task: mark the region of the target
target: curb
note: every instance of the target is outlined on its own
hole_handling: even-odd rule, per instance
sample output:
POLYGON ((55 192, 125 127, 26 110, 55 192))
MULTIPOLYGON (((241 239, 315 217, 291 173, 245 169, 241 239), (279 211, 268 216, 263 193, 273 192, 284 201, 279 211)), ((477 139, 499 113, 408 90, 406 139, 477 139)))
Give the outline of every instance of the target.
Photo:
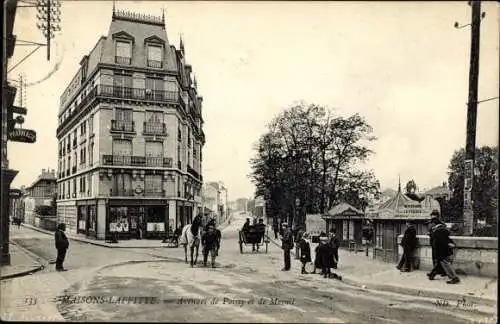
POLYGON ((39 262, 38 261, 39 257, 28 251, 23 247, 13 242, 10 242, 10 244, 14 244, 15 245, 20 249, 27 254, 32 258, 37 260, 36 262, 40 265, 36 266, 32 266, 30 269, 3 276, 0 277, 0 280, 4 280, 9 279, 20 277, 33 274, 34 273, 44 269, 45 267, 44 265, 39 262))
MULTIPOLYGON (((368 289, 396 293, 421 297, 443 299, 451 300, 466 299, 467 301, 471 301, 477 304, 483 304, 494 307, 497 306, 497 300, 493 299, 470 295, 429 290, 425 290, 384 284, 379 284, 367 282, 363 282, 342 274, 342 282, 350 286, 351 286, 363 289, 368 289)), ((281 247, 275 240, 268 236, 269 239, 272 243, 281 248, 281 247)), ((295 252, 292 248, 291 254, 295 257, 295 252)))
MULTIPOLYGON (((167 244, 158 246, 117 246, 109 245, 109 243, 102 243, 84 239, 85 238, 80 238, 68 235, 67 234, 68 239, 97 246, 99 246, 109 248, 119 248, 126 249, 135 248, 133 249, 142 248, 146 249, 157 248, 170 248, 167 244)), ((50 235, 54 234, 54 232, 42 229, 29 225, 22 224, 22 226, 45 234, 50 235)))

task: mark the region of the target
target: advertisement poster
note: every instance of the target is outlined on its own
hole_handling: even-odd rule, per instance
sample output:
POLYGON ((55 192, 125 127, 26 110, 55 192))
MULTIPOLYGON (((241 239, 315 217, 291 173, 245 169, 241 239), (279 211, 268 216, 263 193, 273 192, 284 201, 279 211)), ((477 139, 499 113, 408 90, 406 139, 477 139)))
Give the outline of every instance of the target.
POLYGON ((150 232, 160 232, 165 231, 165 225, 162 221, 161 223, 147 223, 147 231, 150 232))

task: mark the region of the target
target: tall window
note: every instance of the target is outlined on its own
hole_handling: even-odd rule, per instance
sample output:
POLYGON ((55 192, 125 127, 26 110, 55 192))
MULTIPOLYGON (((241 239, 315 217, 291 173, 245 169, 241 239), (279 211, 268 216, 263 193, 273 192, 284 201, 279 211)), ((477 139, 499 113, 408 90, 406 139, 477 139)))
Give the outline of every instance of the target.
POLYGON ((112 152, 113 150, 113 155, 118 156, 131 156, 132 154, 132 141, 128 140, 118 139, 114 139, 113 142, 113 147, 112 152))
POLYGON ((146 193, 161 193, 163 188, 162 187, 162 176, 160 175, 146 175, 145 178, 145 189, 146 193))
POLYGON ((148 166, 155 166, 159 167, 163 166, 163 150, 164 150, 163 146, 163 142, 158 142, 148 141, 147 140, 145 149, 146 155, 146 162, 148 166))
POLYGON ((125 98, 131 98, 132 94, 132 76, 115 74, 113 78, 113 95, 118 97, 125 98))
POLYGON ((76 178, 73 178, 72 183, 73 181, 73 187, 72 189, 73 195, 76 195, 77 189, 77 185, 76 178))
POLYGON ((80 156, 80 164, 82 165, 86 163, 86 151, 84 147, 81 149, 80 156))
POLYGON ((164 79, 146 78, 145 83, 145 87, 146 99, 151 99, 151 100, 155 99, 160 100, 158 99, 163 99, 164 87, 164 79))
POLYGON ((118 41, 116 43, 116 63, 121 64, 130 64, 131 62, 131 43, 128 42, 118 41))
POLYGON ((89 195, 92 195, 92 176, 93 175, 89 174, 87 176, 88 189, 89 195))
POLYGON ((162 53, 163 49, 161 46, 157 46, 149 45, 148 48, 148 60, 157 61, 162 61, 162 53))
POLYGON ((115 119, 121 121, 125 121, 129 122, 133 120, 133 110, 131 109, 124 109, 116 108, 115 117, 115 119))
POLYGON ((89 150, 89 155, 88 153, 89 159, 89 165, 92 166, 94 161, 93 162, 93 157, 94 143, 90 143, 89 150))
POLYGON ((123 196, 128 196, 132 195, 132 178, 130 174, 115 174, 114 176, 113 193, 114 195, 123 196))
POLYGON ((146 121, 149 123, 163 123, 163 114, 162 112, 158 112, 146 111, 146 121))
POLYGON ((94 119, 92 114, 89 118, 89 122, 88 120, 89 126, 89 134, 92 135, 93 133, 93 125, 94 119))

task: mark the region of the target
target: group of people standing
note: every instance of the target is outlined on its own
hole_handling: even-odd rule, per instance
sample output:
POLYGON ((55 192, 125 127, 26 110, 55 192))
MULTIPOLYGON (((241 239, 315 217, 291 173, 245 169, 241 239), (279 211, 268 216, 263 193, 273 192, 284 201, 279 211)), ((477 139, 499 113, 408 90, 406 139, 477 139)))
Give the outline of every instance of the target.
MULTIPOLYGON (((434 280, 436 275, 449 276, 448 284, 458 284, 460 280, 455 271, 452 265, 454 252, 455 243, 450 237, 450 232, 442 221, 439 220, 439 212, 435 209, 431 214, 431 219, 426 223, 429 227, 429 235, 432 252, 433 269, 427 275, 430 280, 434 280)), ((415 252, 418 246, 417 233, 414 222, 409 221, 401 242, 403 253, 402 257, 397 267, 401 272, 410 272, 416 268, 416 263, 415 252)))
MULTIPOLYGON (((336 234, 336 230, 331 228, 328 235, 326 233, 322 232, 319 237, 319 243, 315 250, 315 255, 313 264, 314 268, 311 273, 315 274, 317 269, 321 269, 321 274, 326 278, 333 278, 342 280, 341 276, 331 271, 331 269, 337 269, 339 259, 338 250, 340 246, 340 241, 336 234)), ((301 274, 309 274, 306 270, 306 265, 312 262, 311 251, 311 243, 309 234, 304 232, 303 230, 299 230, 297 236, 299 258, 302 264, 301 270, 301 274)), ((291 260, 290 253, 294 246, 293 234, 286 222, 282 224, 283 228, 282 235, 282 248, 284 252, 284 267, 281 271, 289 271, 291 267, 291 260)))

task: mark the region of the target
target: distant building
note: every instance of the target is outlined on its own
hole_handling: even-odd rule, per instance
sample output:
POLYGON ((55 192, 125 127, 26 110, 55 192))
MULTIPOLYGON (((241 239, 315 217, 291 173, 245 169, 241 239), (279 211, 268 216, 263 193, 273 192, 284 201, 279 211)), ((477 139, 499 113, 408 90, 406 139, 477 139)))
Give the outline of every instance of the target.
POLYGON ((356 208, 346 203, 340 203, 328 211, 326 215, 323 216, 326 222, 326 229, 328 232, 331 228, 335 228, 337 235, 340 239, 343 245, 348 247, 350 243, 355 242, 361 246, 362 240, 362 229, 364 221, 364 213, 356 208))
POLYGON ((83 57, 76 75, 61 95, 57 136, 59 143, 59 167, 57 215, 60 221, 65 222, 70 233, 81 233, 93 238, 104 239, 116 233, 120 239, 136 238, 138 227, 141 223, 146 238, 163 237, 169 227, 176 228, 190 223, 201 206, 202 166, 202 150, 205 143, 202 114, 202 98, 198 93, 196 80, 192 74, 192 66, 186 63, 184 46, 181 38, 179 49, 175 48, 167 37, 165 18, 113 10, 108 34, 98 39, 92 51, 83 57))
POLYGON ((216 219, 217 224, 221 224, 227 220, 229 214, 228 199, 228 191, 224 184, 220 181, 218 182, 209 182, 205 184, 203 191, 203 195, 204 206, 206 206, 213 211, 216 219))
POLYGON ((51 206, 53 200, 57 197, 56 172, 55 170, 42 169, 41 173, 30 186, 25 188, 24 197, 24 221, 26 224, 35 225, 35 219, 36 215, 35 210, 38 207, 43 205, 47 206, 51 206))
POLYGON ((247 198, 238 198, 236 201, 236 209, 239 211, 247 211, 247 206, 249 199, 247 198))

